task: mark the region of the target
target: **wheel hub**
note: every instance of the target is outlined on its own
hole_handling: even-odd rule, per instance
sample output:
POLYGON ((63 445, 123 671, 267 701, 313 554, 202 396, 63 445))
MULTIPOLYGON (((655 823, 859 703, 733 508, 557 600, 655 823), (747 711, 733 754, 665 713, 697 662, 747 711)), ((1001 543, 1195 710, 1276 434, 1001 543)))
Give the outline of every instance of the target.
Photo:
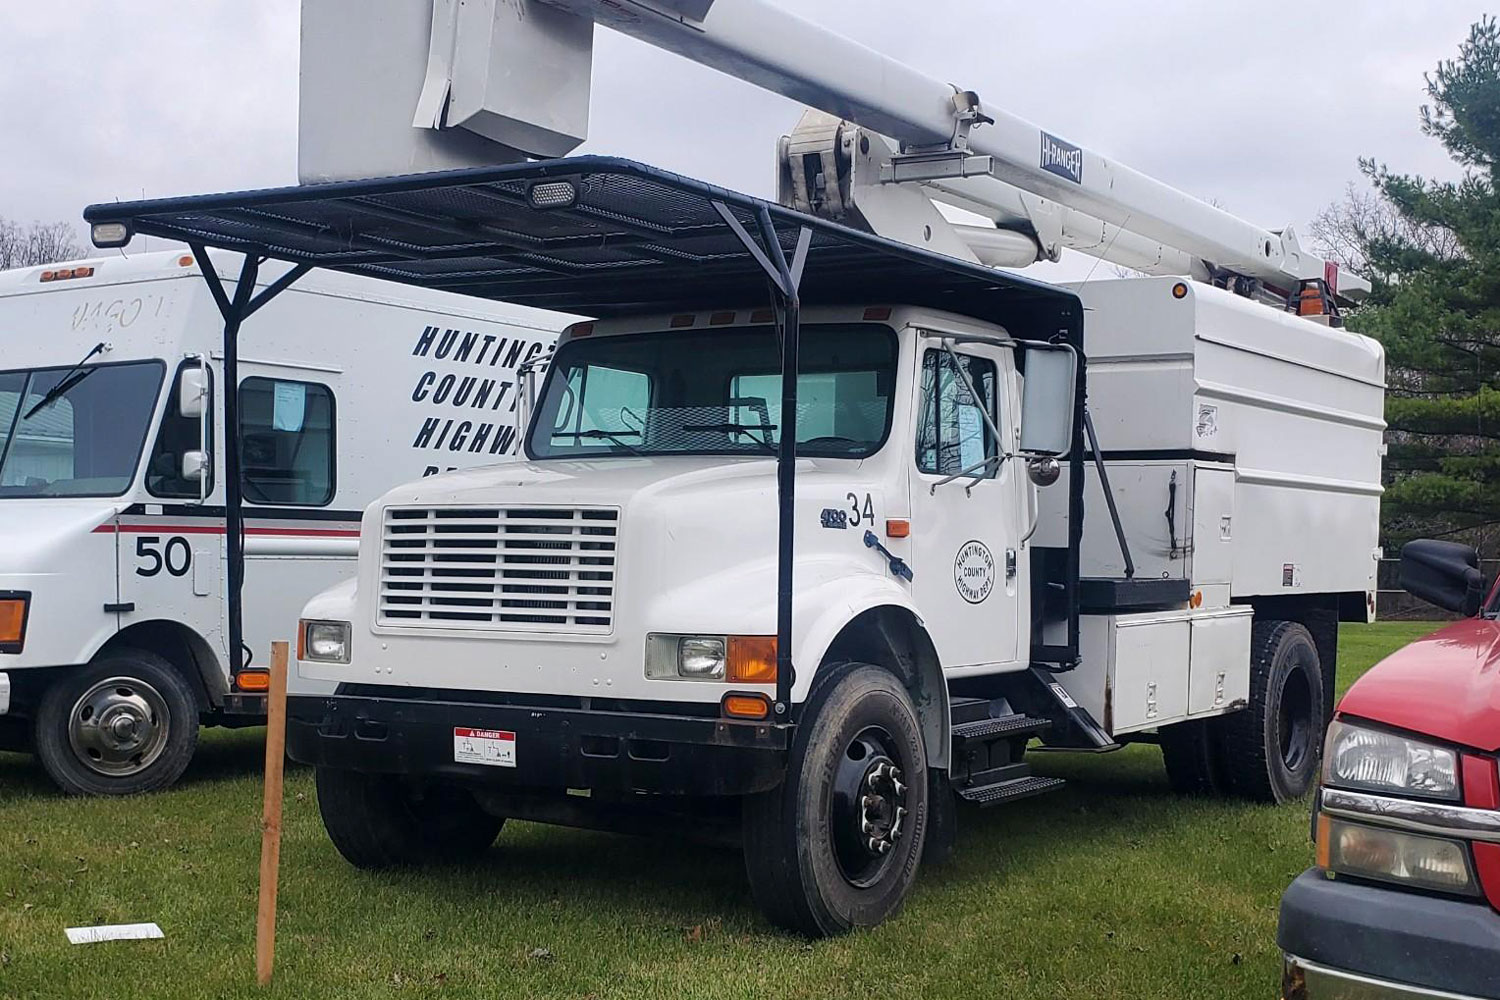
POLYGON ((832 829, 835 855, 844 877, 853 885, 864 887, 878 880, 906 831, 908 785, 906 777, 891 753, 893 741, 883 730, 867 730, 853 740, 842 758, 833 789, 832 829))
POLYGON ((113 777, 130 776, 146 769, 158 759, 165 747, 169 733, 169 715, 164 699, 153 686, 134 678, 115 677, 103 680, 90 687, 76 702, 69 715, 68 732, 70 744, 79 761, 97 773, 113 777))

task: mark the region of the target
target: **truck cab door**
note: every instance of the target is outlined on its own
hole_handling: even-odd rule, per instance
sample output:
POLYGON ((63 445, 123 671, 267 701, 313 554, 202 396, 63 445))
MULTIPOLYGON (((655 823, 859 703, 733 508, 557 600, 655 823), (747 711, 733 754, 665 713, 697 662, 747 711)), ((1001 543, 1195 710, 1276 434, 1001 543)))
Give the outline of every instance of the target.
POLYGON ((987 345, 946 345, 938 336, 930 335, 917 339, 914 464, 911 501, 914 566, 913 597, 945 669, 1012 663, 1019 657, 1018 478, 1025 478, 1021 460, 1005 457, 1014 444, 1011 386, 1015 364, 1008 349, 987 345))

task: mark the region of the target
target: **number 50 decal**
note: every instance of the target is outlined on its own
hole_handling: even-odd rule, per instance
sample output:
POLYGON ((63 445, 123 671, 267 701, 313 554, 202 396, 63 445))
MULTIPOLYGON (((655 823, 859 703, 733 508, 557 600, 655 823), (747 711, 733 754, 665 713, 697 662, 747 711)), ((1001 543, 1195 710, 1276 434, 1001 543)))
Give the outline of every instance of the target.
POLYGON ((191 566, 192 552, 187 539, 180 536, 169 537, 162 546, 160 536, 138 536, 136 543, 136 554, 141 563, 134 569, 138 576, 153 577, 165 570, 170 576, 179 577, 186 575, 191 566))

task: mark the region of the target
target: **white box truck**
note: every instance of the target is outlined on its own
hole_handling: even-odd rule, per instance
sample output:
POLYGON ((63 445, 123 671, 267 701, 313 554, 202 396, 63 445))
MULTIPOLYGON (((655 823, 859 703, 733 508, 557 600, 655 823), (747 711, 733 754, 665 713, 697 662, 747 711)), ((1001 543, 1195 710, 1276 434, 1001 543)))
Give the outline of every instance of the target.
POLYGON ((193 254, 176 250, 18 269, 0 275, 0 676, 0 747, 35 751, 50 776, 70 793, 117 794, 159 789, 180 777, 195 748, 200 724, 245 725, 263 722, 269 640, 289 633, 306 598, 353 573, 360 510, 393 483, 445 470, 502 460, 516 451, 517 366, 548 356, 560 321, 547 313, 339 274, 319 275, 268 305, 240 363, 239 406, 245 522, 245 651, 232 657, 226 641, 225 535, 221 319, 193 254))

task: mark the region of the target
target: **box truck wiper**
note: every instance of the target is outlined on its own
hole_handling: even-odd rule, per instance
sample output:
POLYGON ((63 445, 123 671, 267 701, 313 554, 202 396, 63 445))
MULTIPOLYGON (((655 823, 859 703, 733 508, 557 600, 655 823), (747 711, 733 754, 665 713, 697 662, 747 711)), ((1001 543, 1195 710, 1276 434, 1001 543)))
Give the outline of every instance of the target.
POLYGON ((86 369, 82 368, 94 355, 105 350, 106 346, 105 342, 99 342, 76 364, 71 368, 63 378, 23 415, 23 420, 27 420, 68 392, 97 368, 86 369))
POLYGON ((564 435, 582 439, 605 439, 639 457, 645 456, 634 446, 621 439, 619 435, 623 434, 635 436, 640 436, 641 432, 625 428, 614 431, 603 429, 594 429, 571 432, 564 435))
POLYGON ((776 453, 776 447, 769 439, 769 433, 777 428, 775 424, 759 424, 755 425, 727 422, 705 424, 683 425, 680 429, 685 432, 709 432, 740 433, 750 437, 751 441, 772 453, 776 453), (754 437, 755 432, 762 432, 767 437, 754 437))

